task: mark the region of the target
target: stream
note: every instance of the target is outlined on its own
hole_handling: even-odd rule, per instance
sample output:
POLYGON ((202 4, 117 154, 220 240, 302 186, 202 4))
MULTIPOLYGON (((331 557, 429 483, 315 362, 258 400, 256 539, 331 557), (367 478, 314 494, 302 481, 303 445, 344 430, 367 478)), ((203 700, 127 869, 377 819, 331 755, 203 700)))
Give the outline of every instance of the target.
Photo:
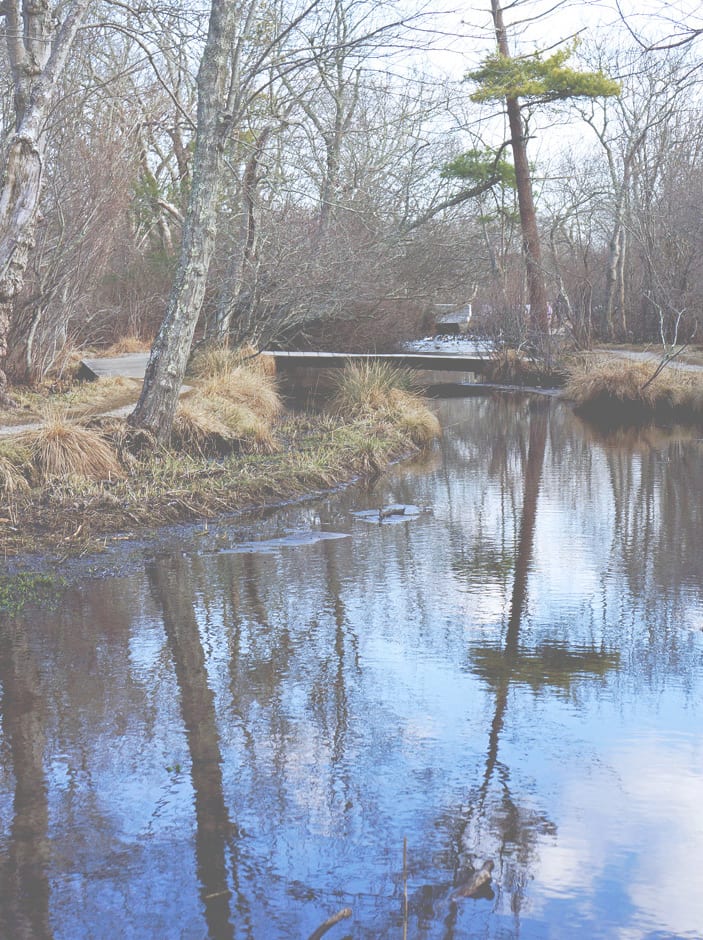
POLYGON ((556 400, 507 392, 439 402, 444 435, 435 453, 394 468, 373 483, 274 513, 247 533, 223 523, 203 539, 162 545, 120 576, 77 579, 53 605, 0 616, 0 938, 104 938, 304 940, 329 916, 347 906, 353 913, 324 934, 326 938, 654 939, 703 937, 703 498, 703 441, 698 430, 631 429, 605 441, 556 400), (492 859, 492 883, 473 898, 456 891, 492 859))

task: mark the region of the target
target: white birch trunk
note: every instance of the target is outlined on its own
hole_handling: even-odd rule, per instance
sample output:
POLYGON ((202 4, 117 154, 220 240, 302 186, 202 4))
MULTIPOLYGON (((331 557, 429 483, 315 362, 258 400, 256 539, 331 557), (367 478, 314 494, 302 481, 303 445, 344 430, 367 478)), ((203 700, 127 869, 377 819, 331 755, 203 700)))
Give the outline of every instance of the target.
POLYGON ((208 271, 216 238, 217 206, 222 176, 224 143, 229 132, 229 116, 223 112, 229 75, 229 58, 235 22, 234 5, 226 0, 212 0, 208 35, 198 75, 198 117, 191 192, 185 220, 180 260, 164 318, 152 349, 140 398, 128 421, 131 425, 149 430, 161 442, 169 439, 195 329, 203 302, 208 271))
MULTIPOLYGON (((13 300, 22 290, 29 253, 34 245, 34 235, 42 187, 44 148, 43 127, 78 30, 85 18, 92 0, 74 0, 68 6, 62 23, 57 29, 53 24, 52 10, 47 0, 22 0, 7 0, 2 9, 5 20, 8 53, 13 78, 16 122, 14 134, 9 141, 0 193, 0 363, 7 355, 7 340, 11 324, 13 300)), ((8 400, 4 392, 5 376, 0 370, 0 400, 8 400)))

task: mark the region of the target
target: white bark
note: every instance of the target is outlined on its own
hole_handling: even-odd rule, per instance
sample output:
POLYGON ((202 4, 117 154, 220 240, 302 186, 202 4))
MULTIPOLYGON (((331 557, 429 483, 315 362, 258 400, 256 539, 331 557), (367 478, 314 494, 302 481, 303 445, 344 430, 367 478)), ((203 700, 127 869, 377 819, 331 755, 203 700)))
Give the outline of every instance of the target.
POLYGON ((34 233, 41 194, 44 160, 44 145, 43 128, 78 30, 85 18, 92 0, 74 0, 67 6, 64 19, 59 27, 55 27, 50 3, 42 0, 7 0, 2 9, 5 19, 7 46, 14 86, 15 112, 15 132, 9 141, 0 196, 0 361, 7 354, 7 338, 12 316, 12 301, 22 289, 29 254, 34 244, 34 233))
POLYGON ((230 75, 229 58, 234 33, 235 12, 229 0, 213 0, 207 40, 198 75, 198 117, 191 192, 185 221, 179 266, 169 299, 165 316, 153 346, 140 398, 129 420, 132 425, 148 429, 161 441, 169 438, 197 320, 201 310, 217 227, 217 205, 222 177, 224 143, 230 129, 228 115, 223 110, 230 75))

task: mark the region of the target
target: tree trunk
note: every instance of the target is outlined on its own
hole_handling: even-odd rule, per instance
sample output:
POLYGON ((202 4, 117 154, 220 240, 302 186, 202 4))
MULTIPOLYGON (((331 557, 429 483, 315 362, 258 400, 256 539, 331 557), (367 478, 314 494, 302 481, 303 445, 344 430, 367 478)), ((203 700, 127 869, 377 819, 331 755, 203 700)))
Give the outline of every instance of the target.
MULTIPOLYGON (((29 253, 33 247, 43 176, 44 141, 43 127, 77 32, 85 17, 92 0, 75 0, 68 6, 62 24, 56 29, 48 2, 23 2, 21 11, 18 0, 7 0, 2 9, 5 18, 7 49, 13 78, 15 109, 15 132, 9 143, 0 198, 0 363, 5 360, 15 298, 22 290, 29 253)), ((0 402, 7 397, 3 391, 5 376, 0 370, 0 402)))
MULTIPOLYGON (((534 204, 530 171, 527 155, 526 140, 520 104, 518 98, 507 98, 506 103, 515 171, 519 210, 525 260, 531 323, 541 331, 547 332, 549 327, 547 294, 541 258, 541 247, 534 204)), ((492 12, 499 52, 503 57, 510 58, 510 54, 501 6, 497 0, 491 0, 492 12)))
POLYGON ((150 430, 160 442, 167 441, 170 435, 195 329, 202 305, 216 235, 218 199, 222 177, 224 143, 230 129, 229 116, 223 113, 229 71, 228 62, 235 16, 233 5, 225 0, 212 0, 208 35, 198 75, 198 118, 192 183, 179 264, 163 321, 153 345, 140 398, 128 420, 131 425, 150 430))
MULTIPOLYGON (((253 149, 246 162, 243 175, 241 197, 241 214, 238 244, 230 262, 214 313, 206 327, 206 340, 210 342, 228 344, 232 321, 240 295, 246 270, 256 266, 258 236, 256 215, 259 177, 259 165, 263 151, 275 128, 274 124, 263 127, 254 143, 253 149)), ((245 329, 241 333, 247 334, 245 329)))

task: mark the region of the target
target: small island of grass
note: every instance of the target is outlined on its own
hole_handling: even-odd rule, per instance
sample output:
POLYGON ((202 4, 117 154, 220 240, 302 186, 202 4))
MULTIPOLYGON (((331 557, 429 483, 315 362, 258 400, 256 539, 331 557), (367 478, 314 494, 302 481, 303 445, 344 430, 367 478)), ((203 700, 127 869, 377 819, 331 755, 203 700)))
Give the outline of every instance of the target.
POLYGON ((440 434, 439 421, 403 372, 380 364, 350 365, 342 370, 326 410, 298 412, 285 408, 270 364, 252 350, 216 350, 195 355, 188 379, 189 390, 181 397, 169 445, 158 444, 146 431, 129 428, 125 415, 106 414, 137 395, 138 383, 117 379, 71 386, 59 394, 25 393, 23 415, 34 424, 0 438, 0 543, 5 557, 38 550, 73 555, 96 550, 104 540, 158 526, 211 519, 256 510, 326 490, 382 471, 390 462, 430 445, 440 434))

